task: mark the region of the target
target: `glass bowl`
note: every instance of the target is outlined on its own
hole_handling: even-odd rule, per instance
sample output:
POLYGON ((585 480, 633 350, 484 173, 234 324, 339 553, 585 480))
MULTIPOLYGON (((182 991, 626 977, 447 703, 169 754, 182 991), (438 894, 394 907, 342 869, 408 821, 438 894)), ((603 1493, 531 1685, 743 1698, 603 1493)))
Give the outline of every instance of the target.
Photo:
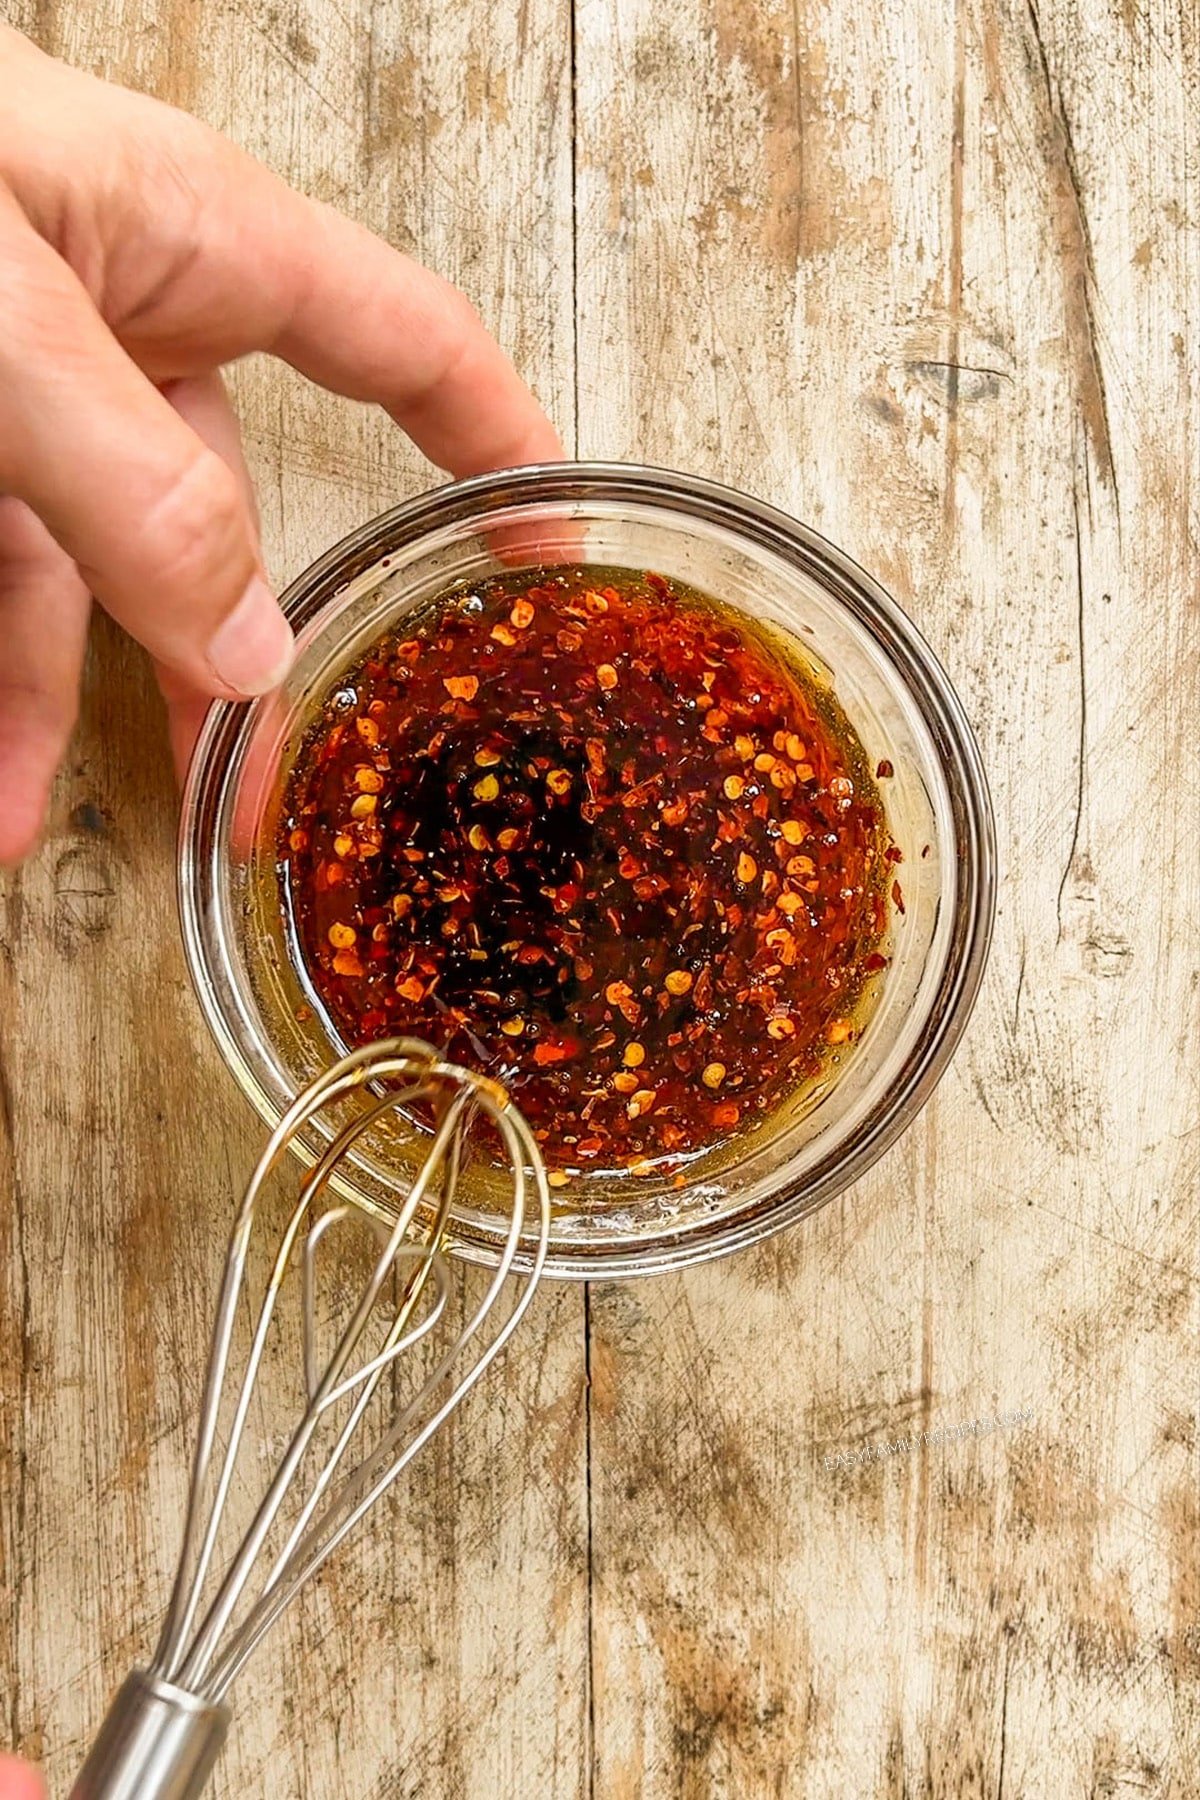
MULTIPOLYGON (((277 811, 286 770, 322 701, 371 644, 408 612, 458 582, 557 563, 647 568, 714 596, 788 642, 788 652, 832 688, 874 765, 886 759, 895 772, 881 784, 892 837, 902 853, 903 913, 893 910, 889 961, 860 1038, 812 1091, 692 1167, 681 1190, 660 1177, 578 1182, 558 1191, 547 1272, 573 1277, 623 1276, 677 1267, 735 1250, 800 1219, 851 1183, 895 1140, 932 1092, 968 1019, 982 977, 994 912, 995 840, 985 776, 968 722, 943 670, 913 625, 874 580, 816 533, 763 503, 698 478, 632 465, 586 463, 522 468, 443 487, 386 512, 326 552, 282 596, 299 643, 295 665, 282 691, 248 705, 216 703, 206 717, 187 780, 180 831, 179 896, 187 958, 205 1014, 227 1061, 258 1111, 271 1125, 336 1050, 305 986, 289 936, 274 850, 277 811)), ((399 1132, 369 1135, 337 1181, 343 1194, 387 1217, 411 1154, 399 1132)), ((493 1262, 502 1236, 500 1178, 481 1161, 469 1170, 455 1214, 455 1248, 469 1258, 493 1262)))

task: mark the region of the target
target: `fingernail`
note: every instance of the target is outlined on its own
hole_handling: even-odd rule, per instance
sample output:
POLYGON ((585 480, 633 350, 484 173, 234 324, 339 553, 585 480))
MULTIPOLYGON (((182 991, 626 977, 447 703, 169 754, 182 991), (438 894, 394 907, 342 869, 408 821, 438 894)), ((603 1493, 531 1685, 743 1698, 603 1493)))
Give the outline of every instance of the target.
POLYGON ((280 684, 290 668, 294 653, 294 640, 290 628, 266 582, 256 574, 208 644, 208 662, 219 681, 240 695, 251 696, 268 692, 280 684))

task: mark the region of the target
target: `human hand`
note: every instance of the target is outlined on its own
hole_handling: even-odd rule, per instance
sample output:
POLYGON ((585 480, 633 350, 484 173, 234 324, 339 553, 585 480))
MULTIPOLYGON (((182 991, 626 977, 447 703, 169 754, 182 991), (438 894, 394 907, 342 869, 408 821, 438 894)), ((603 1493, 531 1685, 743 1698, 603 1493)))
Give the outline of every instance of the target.
POLYGON ((0 1800, 45 1800, 45 1789, 39 1774, 32 1766, 16 1758, 0 1753, 0 1800))
POLYGON ((91 594, 153 654, 168 705, 177 760, 184 761, 209 696, 246 697, 277 685, 291 660, 291 634, 262 574, 254 502, 219 366, 253 350, 269 350, 333 391, 381 404, 435 463, 457 476, 562 455, 552 427, 461 293, 329 208, 305 198, 192 117, 54 62, 15 31, 0 24, 0 863, 17 861, 37 840, 53 775, 74 723, 91 594))

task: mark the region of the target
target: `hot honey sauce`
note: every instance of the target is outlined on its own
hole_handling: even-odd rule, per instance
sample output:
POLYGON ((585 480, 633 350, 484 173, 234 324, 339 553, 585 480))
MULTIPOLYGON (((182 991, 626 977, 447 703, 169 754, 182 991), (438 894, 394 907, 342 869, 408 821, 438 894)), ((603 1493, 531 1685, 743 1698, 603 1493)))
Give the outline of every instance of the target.
POLYGON ((284 797, 278 854, 296 948, 312 991, 337 1035, 350 1046, 390 1034, 416 1035, 505 1082, 537 1133, 556 1185, 572 1170, 671 1171, 767 1114, 813 1080, 858 1032, 857 1010, 867 979, 884 967, 892 851, 878 789, 854 733, 833 700, 731 612, 651 573, 558 569, 518 580, 509 575, 445 597, 375 647, 329 699, 301 746, 284 797))

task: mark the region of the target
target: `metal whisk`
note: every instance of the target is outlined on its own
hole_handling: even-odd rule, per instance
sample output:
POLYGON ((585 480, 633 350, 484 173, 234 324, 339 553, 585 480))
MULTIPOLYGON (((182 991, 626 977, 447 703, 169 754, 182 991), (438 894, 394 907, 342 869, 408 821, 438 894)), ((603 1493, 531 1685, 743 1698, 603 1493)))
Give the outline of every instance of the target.
POLYGON ((426 1043, 397 1038, 369 1046, 340 1060, 302 1093, 275 1128, 248 1185, 233 1227, 213 1333, 180 1560, 166 1620, 153 1660, 124 1681, 72 1791, 74 1800, 193 1800, 207 1782, 227 1732, 229 1687, 272 1623, 446 1419, 508 1341, 531 1301, 547 1255, 550 1197, 540 1152, 526 1123, 499 1084, 442 1060, 426 1043), (420 1106, 433 1121, 429 1141, 393 1223, 372 1222, 383 1243, 359 1298, 327 1358, 317 1346, 316 1255, 322 1239, 355 1209, 330 1199, 329 1180, 357 1140, 387 1113, 420 1106), (382 1377, 444 1318, 452 1292, 445 1245, 471 1124, 481 1115, 496 1128, 511 1175, 511 1206, 503 1250, 484 1294, 410 1397, 402 1399, 366 1451, 382 1377), (254 1388, 283 1284, 298 1266, 302 1306, 302 1344, 306 1405, 248 1528, 218 1579, 215 1553, 254 1388), (305 1180, 274 1257, 243 1373, 227 1386, 235 1318, 246 1287, 248 1258, 264 1182, 318 1113, 341 1108, 329 1140, 305 1180), (531 1187, 535 1248, 508 1284, 525 1229, 531 1187), (353 1359, 374 1318, 377 1348, 356 1366, 353 1359), (323 1422, 332 1441, 322 1458, 308 1453, 323 1422), (218 1452, 219 1424, 231 1401, 233 1410, 218 1452), (285 1533, 281 1548, 267 1550, 273 1527, 285 1533), (506 1284, 515 1297, 507 1311, 499 1304, 506 1284))

